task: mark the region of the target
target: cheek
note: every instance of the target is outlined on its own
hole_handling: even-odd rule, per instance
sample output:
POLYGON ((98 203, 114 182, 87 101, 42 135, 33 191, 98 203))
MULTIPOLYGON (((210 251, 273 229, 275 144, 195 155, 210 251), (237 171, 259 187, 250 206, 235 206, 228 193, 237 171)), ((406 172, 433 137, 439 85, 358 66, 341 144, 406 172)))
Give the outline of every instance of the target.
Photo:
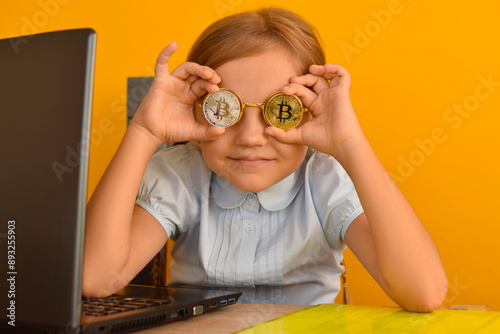
POLYGON ((275 150, 286 156, 291 159, 296 159, 294 158, 300 159, 299 155, 300 156, 306 155, 307 147, 308 146, 296 144, 288 144, 282 143, 275 139, 273 145, 274 143, 275 150))
POLYGON ((282 158, 286 163, 287 168, 291 172, 299 167, 303 161, 307 152, 307 146, 301 145, 296 145, 280 144, 279 147, 276 147, 277 152, 279 152, 282 158))
POLYGON ((227 152, 227 141, 219 137, 217 140, 208 142, 201 142, 201 150, 203 158, 208 167, 213 171, 219 174, 224 167, 224 163, 227 152))
POLYGON ((308 147, 306 146, 302 146, 302 145, 295 148, 293 153, 294 165, 295 169, 299 167, 302 163, 307 153, 308 147))
POLYGON ((201 145, 201 149, 202 155, 206 163, 209 167, 213 167, 212 166, 216 160, 217 152, 216 147, 213 142, 208 143, 206 142, 202 142, 201 145))

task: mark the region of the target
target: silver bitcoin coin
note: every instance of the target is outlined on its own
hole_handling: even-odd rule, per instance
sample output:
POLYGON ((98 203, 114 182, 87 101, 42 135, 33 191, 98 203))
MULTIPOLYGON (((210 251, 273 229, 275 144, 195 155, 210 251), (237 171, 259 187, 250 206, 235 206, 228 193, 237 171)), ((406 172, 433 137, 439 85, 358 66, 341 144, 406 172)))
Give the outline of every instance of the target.
POLYGON ((235 124, 240 120, 242 112, 241 111, 242 105, 238 95, 227 89, 220 89, 218 92, 209 94, 208 95, 203 102, 202 109, 205 117, 210 124, 216 127, 226 128, 235 124))

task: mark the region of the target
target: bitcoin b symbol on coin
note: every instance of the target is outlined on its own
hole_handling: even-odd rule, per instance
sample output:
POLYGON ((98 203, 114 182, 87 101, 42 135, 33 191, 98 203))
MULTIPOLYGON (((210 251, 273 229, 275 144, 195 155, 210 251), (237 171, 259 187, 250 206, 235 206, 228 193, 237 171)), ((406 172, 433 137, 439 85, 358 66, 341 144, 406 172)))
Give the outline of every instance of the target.
POLYGON ((292 117, 292 115, 291 111, 292 107, 291 106, 287 104, 287 102, 283 100, 279 105, 278 103, 279 109, 279 116, 277 117, 280 121, 280 123, 284 123, 284 122, 292 117))
POLYGON ((301 102, 297 96, 293 95, 288 95, 278 92, 268 98, 264 107, 263 112, 264 118, 267 123, 272 126, 284 130, 288 130, 293 128, 301 122, 303 113, 303 107, 301 102))
POLYGON ((216 106, 216 111, 212 111, 218 120, 220 120, 228 115, 229 115, 230 111, 229 108, 229 104, 224 100, 226 99, 222 98, 221 99, 216 101, 217 105, 216 106))
POLYGON ((201 105, 205 117, 211 125, 224 128, 231 126, 238 122, 241 116, 241 102, 236 94, 227 89, 222 88, 217 92, 208 94, 201 105))

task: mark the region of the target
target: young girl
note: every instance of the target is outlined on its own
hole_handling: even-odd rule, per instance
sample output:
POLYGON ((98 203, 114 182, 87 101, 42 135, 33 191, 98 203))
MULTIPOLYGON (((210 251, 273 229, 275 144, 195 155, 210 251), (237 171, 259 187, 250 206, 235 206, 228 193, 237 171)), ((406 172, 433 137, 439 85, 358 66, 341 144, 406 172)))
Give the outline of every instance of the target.
POLYGON ((313 304, 334 302, 340 287, 342 253, 347 245, 389 296, 407 311, 428 312, 440 306, 447 292, 447 280, 436 247, 416 215, 374 154, 359 125, 349 97, 350 75, 339 65, 327 64, 315 30, 299 16, 283 9, 269 8, 230 16, 214 23, 196 40, 187 61, 169 73, 168 62, 178 46, 173 42, 159 54, 152 86, 128 128, 121 144, 92 196, 87 209, 83 288, 84 296, 107 296, 128 283, 163 246, 168 238, 175 240, 170 284, 223 287, 243 292, 240 301, 257 303, 313 304), (303 105, 303 118, 295 128, 283 130, 289 118, 289 94, 298 97, 303 105), (269 109, 263 105, 279 91, 281 104, 277 123, 269 120, 269 109), (225 109, 239 107, 239 122, 221 125, 225 109), (164 142, 189 142, 154 154, 155 150, 164 142))

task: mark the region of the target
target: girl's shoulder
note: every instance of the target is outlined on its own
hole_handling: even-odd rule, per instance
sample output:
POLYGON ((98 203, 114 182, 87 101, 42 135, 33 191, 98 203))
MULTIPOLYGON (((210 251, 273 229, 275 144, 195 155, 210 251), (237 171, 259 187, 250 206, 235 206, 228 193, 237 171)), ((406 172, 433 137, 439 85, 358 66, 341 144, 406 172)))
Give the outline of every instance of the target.
POLYGON ((165 148, 155 153, 150 162, 147 169, 147 173, 165 177, 174 174, 183 179, 187 178, 198 177, 202 175, 207 175, 211 172, 205 163, 199 147, 197 143, 188 142, 165 148))
POLYGON ((306 167, 306 175, 310 177, 317 178, 327 177, 336 176, 344 177, 348 175, 339 162, 332 156, 313 149, 309 149, 306 155, 305 161, 306 167))
POLYGON ((195 142, 186 142, 184 143, 177 143, 172 145, 168 145, 166 148, 160 149, 153 155, 153 160, 158 160, 167 162, 167 160, 177 158, 186 159, 190 159, 191 155, 195 158, 200 157, 201 159, 201 150, 199 144, 195 142))

